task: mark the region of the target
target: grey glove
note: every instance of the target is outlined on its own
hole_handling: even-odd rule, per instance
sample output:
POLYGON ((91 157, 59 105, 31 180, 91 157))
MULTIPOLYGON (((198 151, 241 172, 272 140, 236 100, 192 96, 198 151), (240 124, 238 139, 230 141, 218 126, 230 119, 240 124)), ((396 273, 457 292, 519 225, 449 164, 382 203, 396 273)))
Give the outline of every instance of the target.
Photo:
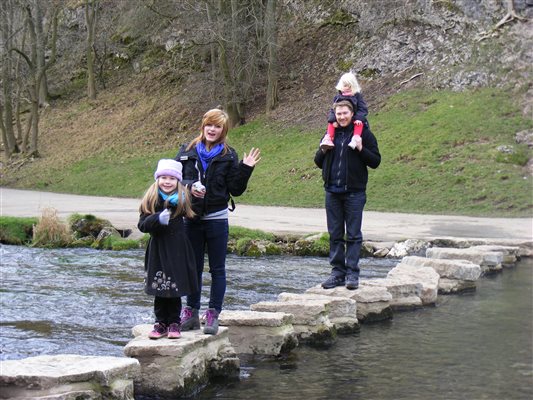
POLYGON ((159 220, 160 224, 164 225, 168 225, 169 224, 170 216, 170 211, 167 209, 166 209, 160 213, 159 216, 159 220))

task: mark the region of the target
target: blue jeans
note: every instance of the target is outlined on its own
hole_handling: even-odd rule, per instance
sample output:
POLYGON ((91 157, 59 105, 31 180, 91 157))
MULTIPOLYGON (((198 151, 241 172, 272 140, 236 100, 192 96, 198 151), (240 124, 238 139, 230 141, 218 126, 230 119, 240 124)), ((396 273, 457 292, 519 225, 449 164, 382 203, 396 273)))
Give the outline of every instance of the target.
POLYGON ((187 296, 187 306, 197 309, 200 309, 202 285, 202 275, 204 267, 204 257, 206 246, 208 255, 209 269, 212 279, 210 291, 209 308, 215 308, 219 314, 221 312, 226 288, 226 273, 225 266, 227 247, 229 232, 228 219, 206 220, 189 220, 185 219, 185 230, 194 250, 195 255, 199 286, 199 292, 187 296))
POLYGON ((329 260, 332 267, 331 274, 338 277, 343 278, 348 274, 352 276, 359 277, 360 270, 358 265, 362 241, 362 234, 361 230, 363 210, 366 202, 366 193, 362 191, 346 193, 332 193, 326 191, 325 203, 326 211, 328 232, 330 236, 330 245, 329 260))

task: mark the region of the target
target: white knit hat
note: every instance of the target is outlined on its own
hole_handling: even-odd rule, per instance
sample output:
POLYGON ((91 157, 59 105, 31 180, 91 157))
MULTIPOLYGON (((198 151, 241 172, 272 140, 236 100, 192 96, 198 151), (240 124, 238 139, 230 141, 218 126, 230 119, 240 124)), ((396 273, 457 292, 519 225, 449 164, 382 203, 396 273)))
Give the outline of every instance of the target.
POLYGON ((181 163, 175 160, 171 159, 161 159, 158 163, 157 169, 154 174, 154 178, 157 180, 160 176, 172 176, 176 178, 180 181, 182 180, 182 168, 183 168, 181 163))

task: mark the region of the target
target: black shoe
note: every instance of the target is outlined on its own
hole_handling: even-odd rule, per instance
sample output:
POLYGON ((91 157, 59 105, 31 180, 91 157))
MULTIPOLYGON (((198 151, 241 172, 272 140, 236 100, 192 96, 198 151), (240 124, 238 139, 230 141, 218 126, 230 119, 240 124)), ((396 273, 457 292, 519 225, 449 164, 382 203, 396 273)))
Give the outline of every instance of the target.
POLYGON ((322 288, 326 289, 330 289, 334 288, 338 286, 343 286, 345 283, 345 279, 334 275, 330 275, 328 279, 321 284, 322 288))
POLYGON ((350 290, 353 290, 358 289, 359 284, 359 280, 357 276, 349 275, 346 278, 346 288, 350 290))

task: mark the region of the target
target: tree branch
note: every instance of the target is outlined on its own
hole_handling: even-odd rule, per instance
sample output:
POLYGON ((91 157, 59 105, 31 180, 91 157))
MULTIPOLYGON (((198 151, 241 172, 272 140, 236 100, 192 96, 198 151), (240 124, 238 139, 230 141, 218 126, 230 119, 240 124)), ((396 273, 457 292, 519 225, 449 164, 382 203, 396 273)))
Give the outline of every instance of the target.
POLYGON ((425 73, 418 73, 414 75, 408 79, 401 82, 400 85, 400 86, 411 81, 412 80, 424 74, 425 73))

